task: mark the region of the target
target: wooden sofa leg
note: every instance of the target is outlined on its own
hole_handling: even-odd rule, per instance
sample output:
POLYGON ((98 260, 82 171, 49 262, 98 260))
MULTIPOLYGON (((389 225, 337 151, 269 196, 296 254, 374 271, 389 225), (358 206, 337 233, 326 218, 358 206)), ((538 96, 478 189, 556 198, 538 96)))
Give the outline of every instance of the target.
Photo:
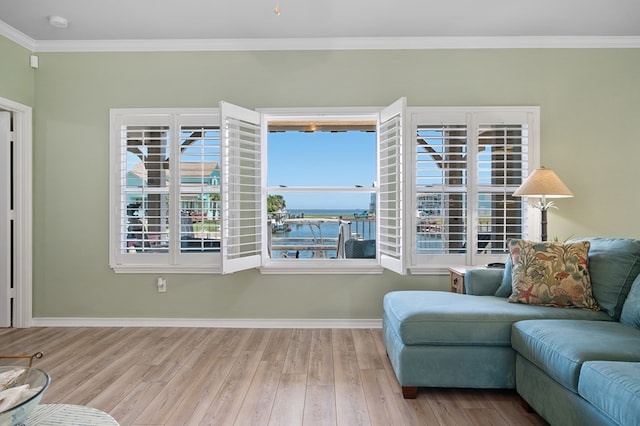
POLYGON ((418 387, 416 386, 402 386, 402 392, 404 399, 416 399, 418 387))

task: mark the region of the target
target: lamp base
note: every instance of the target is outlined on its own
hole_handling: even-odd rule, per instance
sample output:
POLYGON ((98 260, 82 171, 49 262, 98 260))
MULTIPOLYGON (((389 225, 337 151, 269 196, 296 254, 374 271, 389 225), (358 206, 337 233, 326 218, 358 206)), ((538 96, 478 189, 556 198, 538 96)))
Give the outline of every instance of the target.
POLYGON ((541 239, 542 243, 547 241, 547 210, 545 209, 541 209, 541 239))

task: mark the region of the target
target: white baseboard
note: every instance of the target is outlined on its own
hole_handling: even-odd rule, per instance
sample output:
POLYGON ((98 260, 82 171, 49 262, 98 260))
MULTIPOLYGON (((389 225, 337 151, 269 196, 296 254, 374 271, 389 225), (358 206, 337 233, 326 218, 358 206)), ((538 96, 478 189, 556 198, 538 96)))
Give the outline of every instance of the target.
POLYGON ((40 317, 31 319, 31 327, 173 327, 228 328, 382 328, 382 319, 210 319, 188 318, 101 318, 71 317, 66 318, 58 317, 40 317))

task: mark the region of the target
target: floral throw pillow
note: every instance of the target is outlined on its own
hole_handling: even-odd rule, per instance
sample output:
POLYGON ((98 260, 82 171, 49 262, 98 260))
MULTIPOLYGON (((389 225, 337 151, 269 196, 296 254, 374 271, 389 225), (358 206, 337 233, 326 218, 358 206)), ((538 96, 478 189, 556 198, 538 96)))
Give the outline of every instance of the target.
POLYGON ((591 244, 587 241, 572 243, 540 242, 534 242, 523 240, 511 240, 509 244, 510 256, 513 264, 512 275, 512 295, 508 298, 509 302, 560 307, 600 310, 593 296, 588 266, 588 252, 591 244))

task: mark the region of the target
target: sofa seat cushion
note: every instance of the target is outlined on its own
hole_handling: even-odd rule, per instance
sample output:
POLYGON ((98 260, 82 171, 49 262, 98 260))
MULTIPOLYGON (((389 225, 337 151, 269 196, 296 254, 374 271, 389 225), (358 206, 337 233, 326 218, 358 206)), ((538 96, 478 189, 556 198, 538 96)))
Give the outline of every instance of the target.
POLYGON ((624 425, 636 424, 639 420, 640 394, 640 363, 600 361, 585 362, 581 370, 578 387, 579 394, 611 419, 615 424, 624 425))
POLYGON ((599 320, 611 320, 607 313, 584 310, 509 303, 505 298, 493 296, 477 296, 437 291, 396 291, 385 294, 383 304, 386 326, 391 327, 405 345, 462 345, 485 346, 511 346, 511 325, 518 320, 545 318, 599 320))
POLYGON ((618 322, 607 321, 556 320, 532 320, 515 323, 512 328, 511 342, 514 349, 560 384, 573 392, 578 393, 578 381, 582 364, 587 361, 601 360, 606 361, 619 361, 640 362, 640 330, 625 325, 618 322))

